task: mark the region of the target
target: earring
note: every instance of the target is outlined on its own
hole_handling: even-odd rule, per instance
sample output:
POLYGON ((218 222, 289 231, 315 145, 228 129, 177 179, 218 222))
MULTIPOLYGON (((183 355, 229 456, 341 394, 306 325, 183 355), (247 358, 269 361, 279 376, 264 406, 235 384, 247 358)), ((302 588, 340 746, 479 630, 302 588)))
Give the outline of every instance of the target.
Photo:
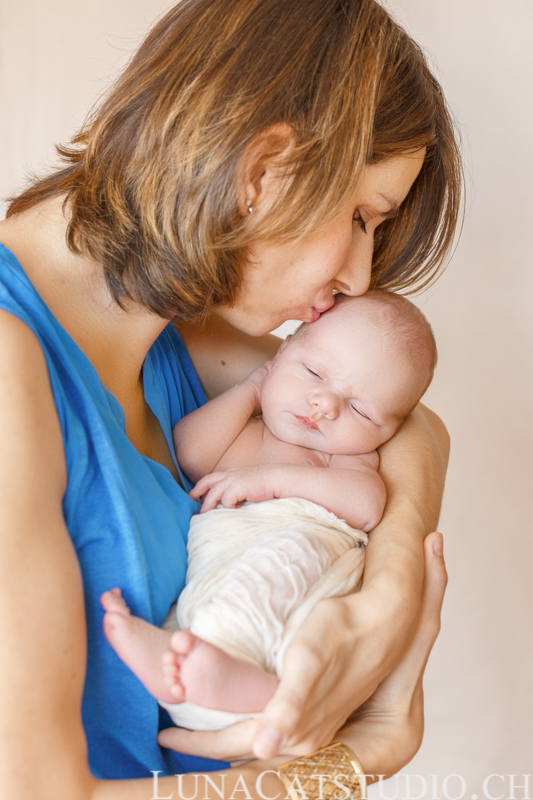
POLYGON ((250 214, 254 212, 255 209, 254 208, 250 199, 247 199, 246 202, 247 209, 250 214))

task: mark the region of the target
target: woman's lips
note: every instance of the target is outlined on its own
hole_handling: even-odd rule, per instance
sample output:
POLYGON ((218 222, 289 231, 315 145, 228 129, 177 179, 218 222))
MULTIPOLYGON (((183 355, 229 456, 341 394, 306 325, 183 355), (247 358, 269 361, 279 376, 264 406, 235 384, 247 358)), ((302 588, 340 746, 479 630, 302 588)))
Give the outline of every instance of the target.
POLYGON ((313 420, 308 417, 306 417, 295 415, 296 420, 304 427, 309 430, 319 430, 318 426, 313 420))
POLYGON ((328 304, 322 307, 312 307, 310 314, 309 322, 315 322, 319 319, 321 315, 327 311, 332 307, 333 303, 328 304))

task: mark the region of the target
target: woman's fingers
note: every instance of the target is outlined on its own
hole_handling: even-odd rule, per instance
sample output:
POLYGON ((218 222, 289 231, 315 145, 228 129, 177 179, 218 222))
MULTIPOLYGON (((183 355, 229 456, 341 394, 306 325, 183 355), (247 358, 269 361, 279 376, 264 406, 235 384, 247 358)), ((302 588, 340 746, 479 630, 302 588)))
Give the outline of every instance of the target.
POLYGON ((421 621, 440 627, 440 618, 443 601, 448 579, 447 573, 443 556, 443 537, 441 533, 435 532, 427 536, 424 544, 425 558, 424 596, 421 614, 421 621))
POLYGON ((253 735, 257 726, 257 719, 250 719, 217 731, 192 731, 180 728, 169 728, 160 732, 158 736, 158 742, 161 746, 184 753, 219 760, 231 761, 237 759, 244 760, 253 758, 251 744, 253 735))

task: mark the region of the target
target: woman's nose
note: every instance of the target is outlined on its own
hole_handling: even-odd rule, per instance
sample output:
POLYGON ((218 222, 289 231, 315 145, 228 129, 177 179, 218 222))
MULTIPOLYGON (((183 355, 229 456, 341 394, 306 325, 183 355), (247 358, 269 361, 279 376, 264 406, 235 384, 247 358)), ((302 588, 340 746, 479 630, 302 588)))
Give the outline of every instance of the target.
POLYGON ((336 419, 339 413, 339 401, 337 396, 334 392, 327 390, 321 390, 317 391, 313 391, 309 397, 309 402, 313 410, 311 416, 315 421, 324 417, 331 420, 336 419))
POLYGON ((374 245, 374 237, 373 232, 364 233, 361 231, 354 239, 345 261, 335 280, 335 288, 344 294, 352 296, 359 296, 365 293, 370 285, 374 245))

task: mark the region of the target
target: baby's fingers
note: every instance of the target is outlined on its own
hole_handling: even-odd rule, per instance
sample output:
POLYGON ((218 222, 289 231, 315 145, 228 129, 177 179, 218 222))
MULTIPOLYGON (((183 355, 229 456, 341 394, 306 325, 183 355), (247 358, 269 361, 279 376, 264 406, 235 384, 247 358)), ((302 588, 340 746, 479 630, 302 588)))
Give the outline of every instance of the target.
POLYGON ((216 473, 212 473, 205 476, 200 479, 189 493, 193 499, 198 499, 209 489, 212 484, 212 479, 215 474, 216 473))
POLYGON ((213 509, 216 508, 219 503, 223 502, 222 497, 224 492, 224 488, 219 484, 209 490, 203 499, 200 511, 200 513, 204 513, 213 509))
POLYGON ((199 500, 205 492, 206 490, 202 485, 202 481, 205 479, 202 479, 190 490, 189 495, 193 500, 199 500))
POLYGON ((189 496, 193 499, 198 500, 210 489, 218 483, 223 476, 223 473, 210 473, 200 479, 189 493, 189 496))

